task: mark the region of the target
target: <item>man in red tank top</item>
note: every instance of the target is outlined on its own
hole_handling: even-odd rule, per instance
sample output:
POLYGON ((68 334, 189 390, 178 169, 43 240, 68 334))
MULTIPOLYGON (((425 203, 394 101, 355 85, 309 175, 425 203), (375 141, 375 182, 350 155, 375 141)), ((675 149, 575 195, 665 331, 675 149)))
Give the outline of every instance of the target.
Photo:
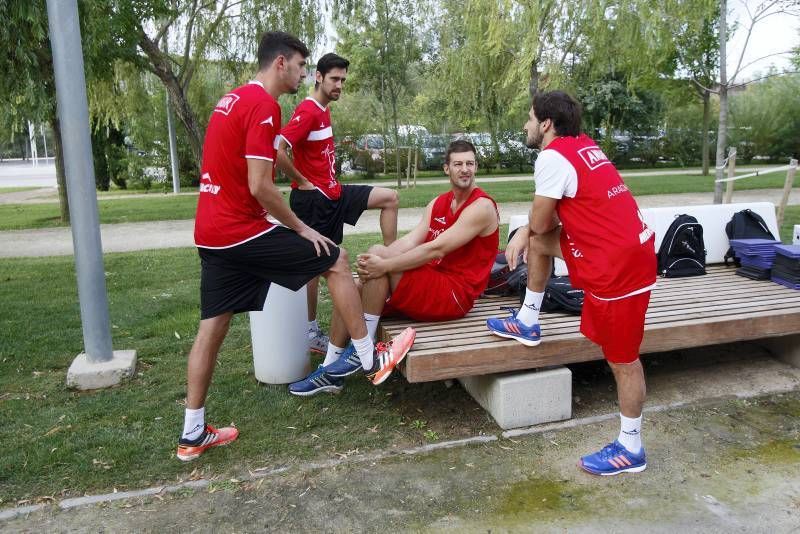
POLYGON ((510 268, 515 268, 519 254, 527 250, 528 282, 525 299, 519 311, 510 318, 490 318, 486 324, 494 334, 519 341, 528 346, 537 346, 541 339, 538 317, 553 257, 562 257, 567 265, 572 285, 584 289, 585 297, 581 319, 581 333, 601 347, 616 379, 621 416, 621 431, 617 439, 596 453, 582 457, 580 467, 593 474, 612 475, 624 472, 640 472, 646 468, 646 459, 640 436, 642 408, 645 396, 645 380, 638 352, 643 336, 645 315, 656 276, 656 262, 653 233, 644 223, 635 201, 616 169, 593 140, 580 132, 581 106, 566 93, 554 91, 535 95, 526 128, 528 147, 541 149, 534 172, 536 190, 527 228, 523 227, 515 234, 506 250, 510 268))
MULTIPOLYGON (((365 319, 370 336, 374 339, 380 317, 396 313, 418 320, 437 321, 461 318, 470 311, 476 299, 486 287, 497 251, 499 238, 497 208, 495 202, 474 183, 477 167, 475 147, 467 140, 457 140, 450 144, 446 153, 444 171, 450 177, 451 189, 430 202, 418 225, 409 233, 388 246, 376 245, 358 257, 358 272, 361 279, 361 293, 365 319)), ((338 379, 360 371, 351 345, 346 350, 348 335, 339 314, 335 311, 331 321, 331 344, 335 349, 344 351, 338 359, 324 367, 329 378, 338 379)), ((297 389, 304 390, 303 385, 298 383, 297 389)))

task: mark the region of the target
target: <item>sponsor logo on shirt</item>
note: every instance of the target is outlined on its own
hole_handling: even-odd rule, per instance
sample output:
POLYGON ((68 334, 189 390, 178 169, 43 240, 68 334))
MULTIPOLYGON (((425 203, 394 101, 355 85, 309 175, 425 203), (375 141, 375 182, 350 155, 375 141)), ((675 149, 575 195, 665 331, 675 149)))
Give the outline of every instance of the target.
POLYGON ((221 186, 213 184, 209 173, 202 173, 201 180, 199 189, 201 193, 207 192, 216 195, 217 195, 221 188, 221 186))
POLYGON ((646 242, 654 235, 654 231, 649 228, 644 221, 644 218, 640 210, 637 211, 638 216, 642 224, 642 230, 639 234, 639 238, 640 244, 644 244, 646 242))
POLYGON ((230 93, 223 96, 218 102, 213 112, 218 112, 223 114, 227 116, 232 110, 236 102, 241 98, 238 94, 230 93))
POLYGON ((628 191, 627 185, 623 184, 618 185, 620 186, 614 186, 610 189, 607 191, 608 199, 610 199, 617 195, 628 191))
POLYGON ((439 223, 442 224, 446 224, 446 217, 435 217, 434 220, 439 223))
POLYGON ((301 118, 301 117, 302 116, 299 115, 295 116, 292 120, 296 122, 300 122, 301 118))
POLYGON ((606 156, 598 146, 590 146, 578 150, 578 154, 590 170, 594 170, 603 165, 611 163, 606 156))
POLYGON ((260 124, 265 125, 267 124, 272 125, 274 126, 273 119, 273 118, 271 115, 270 117, 260 123, 260 124))

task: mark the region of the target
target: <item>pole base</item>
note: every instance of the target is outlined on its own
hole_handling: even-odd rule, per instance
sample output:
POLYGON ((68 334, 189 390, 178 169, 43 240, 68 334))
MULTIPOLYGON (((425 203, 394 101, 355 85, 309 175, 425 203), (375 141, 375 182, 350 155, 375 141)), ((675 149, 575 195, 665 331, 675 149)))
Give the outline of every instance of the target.
POLYGON ((105 388, 113 386, 119 383, 124 379, 133 376, 136 367, 137 357, 135 350, 119 350, 114 352, 111 361, 95 363, 88 360, 86 353, 80 353, 73 361, 68 371, 66 382, 67 387, 80 390, 88 390, 105 388))

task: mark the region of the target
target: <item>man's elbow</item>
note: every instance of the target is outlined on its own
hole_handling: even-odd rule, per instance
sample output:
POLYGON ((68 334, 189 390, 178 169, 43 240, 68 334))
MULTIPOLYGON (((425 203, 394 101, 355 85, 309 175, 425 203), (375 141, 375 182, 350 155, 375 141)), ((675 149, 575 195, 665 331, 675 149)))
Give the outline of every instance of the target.
POLYGON ((531 235, 540 235, 545 234, 553 230, 553 226, 551 222, 535 221, 535 220, 530 223, 529 228, 531 235))

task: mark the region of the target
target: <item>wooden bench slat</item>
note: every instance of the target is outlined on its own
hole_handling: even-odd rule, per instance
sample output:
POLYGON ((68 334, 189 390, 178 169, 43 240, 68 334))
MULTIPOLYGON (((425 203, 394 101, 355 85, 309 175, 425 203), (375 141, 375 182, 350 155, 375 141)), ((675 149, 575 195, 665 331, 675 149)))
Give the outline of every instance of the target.
MULTIPOLYGON (((785 335, 800 332, 800 293, 767 281, 756 281, 735 275, 735 269, 722 266, 709 267, 707 276, 681 279, 660 279, 652 294, 641 352, 646 353, 785 335)), ((486 317, 504 314, 501 305, 518 306, 517 297, 481 299, 465 318, 437 323, 419 323, 406 319, 389 319, 381 322, 380 337, 385 340, 410 325, 418 329, 417 340, 407 357, 402 369, 410 383, 518 370, 593 360, 602 358, 601 349, 578 333, 580 318, 574 314, 542 313, 543 343, 536 347, 525 347, 513 340, 507 340, 491 335, 485 328, 486 317)))

